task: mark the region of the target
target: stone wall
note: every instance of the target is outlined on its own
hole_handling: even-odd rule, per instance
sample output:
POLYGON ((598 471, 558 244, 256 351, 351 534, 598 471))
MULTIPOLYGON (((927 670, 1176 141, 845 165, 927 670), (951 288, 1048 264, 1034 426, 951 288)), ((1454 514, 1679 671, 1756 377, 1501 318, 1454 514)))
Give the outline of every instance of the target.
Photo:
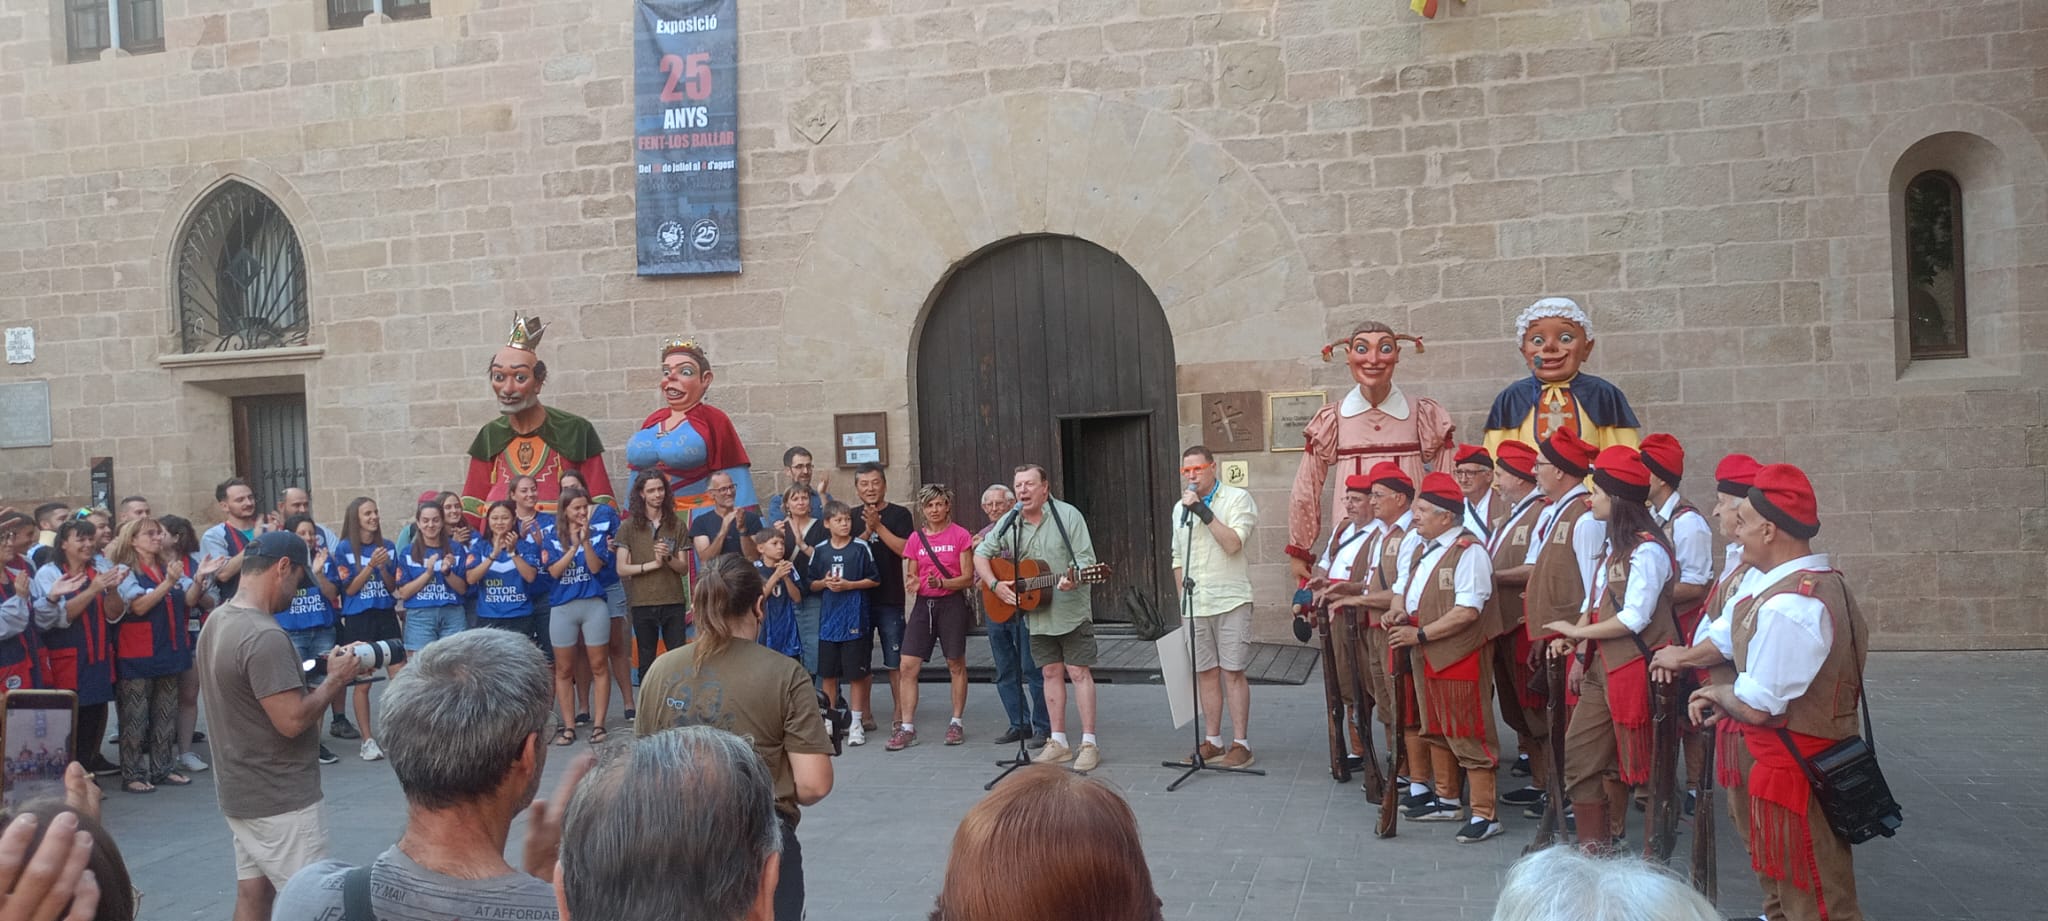
MULTIPOLYGON (((1599 344, 1591 367, 1628 391, 1648 428, 1676 432, 1693 452, 1688 491, 1704 498, 1712 459, 1731 449, 1802 464, 1821 489, 1824 546, 1853 574, 1881 646, 2042 646, 2048 636, 2048 440, 2042 383, 2048 380, 2048 101, 2048 4, 1903 0, 1475 0, 1425 22, 1396 0, 762 0, 742 5, 743 276, 649 282, 633 275, 629 9, 624 0, 436 0, 431 19, 326 31, 320 0, 164 0, 166 52, 66 65, 59 3, 9 4, 0 25, 0 325, 34 327, 40 355, 0 377, 50 381, 55 445, 0 452, 0 492, 11 501, 85 492, 86 457, 116 456, 121 488, 198 510, 230 465, 229 397, 302 388, 308 395, 317 507, 331 514, 357 493, 395 501, 460 478, 460 452, 490 412, 480 367, 515 309, 551 318, 549 401, 592 417, 615 448, 657 400, 656 339, 686 329, 706 340, 718 372, 711 399, 734 416, 766 479, 782 444, 827 442, 832 412, 889 410, 895 458, 916 458, 908 358, 918 319, 952 265, 990 244, 1024 233, 1074 233, 1120 252, 1148 279, 1176 332, 1184 436, 1193 440, 1197 392, 1343 386, 1342 369, 1315 361, 1314 347, 1369 316, 1429 337, 1429 351, 1402 362, 1404 386, 1443 401, 1472 436, 1494 391, 1517 373, 1512 314, 1539 294, 1577 296, 1593 313, 1599 344), (249 362, 177 359, 172 243, 204 193, 231 176, 267 192, 295 222, 308 261, 314 348, 249 362), (1907 363, 1899 332, 1894 192, 1919 169, 1940 167, 1966 183, 1972 357, 1907 363)), ((1250 457, 1266 521, 1253 550, 1264 598, 1283 597, 1284 489, 1299 454, 1250 457)), ((1262 607, 1262 630, 1284 633, 1279 604, 1262 607)))

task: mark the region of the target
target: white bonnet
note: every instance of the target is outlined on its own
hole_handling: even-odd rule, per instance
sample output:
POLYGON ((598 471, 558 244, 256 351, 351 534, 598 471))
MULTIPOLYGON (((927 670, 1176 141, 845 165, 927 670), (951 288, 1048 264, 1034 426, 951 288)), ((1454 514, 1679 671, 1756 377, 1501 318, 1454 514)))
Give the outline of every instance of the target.
POLYGON ((1537 320, 1547 318, 1563 318, 1579 324, 1584 330, 1588 339, 1594 338, 1588 314, 1574 301, 1563 297, 1545 297, 1535 302, 1521 312, 1516 319, 1516 342, 1521 342, 1526 336, 1529 325, 1537 320))

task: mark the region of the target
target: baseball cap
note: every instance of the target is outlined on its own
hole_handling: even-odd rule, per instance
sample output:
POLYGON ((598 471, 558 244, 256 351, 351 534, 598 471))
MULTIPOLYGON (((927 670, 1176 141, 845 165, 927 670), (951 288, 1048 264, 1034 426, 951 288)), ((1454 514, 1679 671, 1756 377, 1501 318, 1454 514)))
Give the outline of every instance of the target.
POLYGON ((271 531, 260 535, 244 549, 244 556, 250 558, 264 558, 274 560, 288 560, 299 566, 302 574, 299 587, 310 587, 314 585, 310 571, 310 560, 304 540, 294 534, 281 531, 271 531))

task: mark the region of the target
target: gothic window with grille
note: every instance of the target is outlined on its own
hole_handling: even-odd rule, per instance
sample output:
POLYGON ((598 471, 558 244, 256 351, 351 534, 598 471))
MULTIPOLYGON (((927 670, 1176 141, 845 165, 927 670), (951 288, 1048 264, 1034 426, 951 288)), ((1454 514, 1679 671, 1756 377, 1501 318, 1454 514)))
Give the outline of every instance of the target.
POLYGON ((1903 195, 1906 230, 1908 336, 1912 360, 1967 357, 1968 353, 1964 268, 1963 197, 1959 182, 1948 172, 1932 170, 1918 174, 1907 184, 1903 195))
POLYGON ((359 27, 371 13, 380 13, 394 20, 422 19, 431 15, 430 0, 328 0, 328 28, 333 29, 359 27))
POLYGON ((273 201, 245 183, 230 181, 209 194, 201 203, 177 244, 176 266, 179 330, 184 353, 261 349, 306 345, 309 337, 304 256, 292 225, 273 201))

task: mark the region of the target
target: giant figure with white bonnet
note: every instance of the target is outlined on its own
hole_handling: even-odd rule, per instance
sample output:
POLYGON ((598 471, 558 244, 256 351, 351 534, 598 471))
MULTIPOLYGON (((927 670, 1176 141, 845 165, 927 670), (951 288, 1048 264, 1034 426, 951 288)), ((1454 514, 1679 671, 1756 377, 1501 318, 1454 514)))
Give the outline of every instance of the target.
POLYGON ((1503 441, 1518 441, 1534 447, 1562 428, 1599 448, 1617 445, 1638 447, 1641 436, 1638 422, 1624 393, 1612 383, 1581 370, 1595 344, 1588 315, 1576 302, 1564 297, 1545 297, 1519 313, 1516 324, 1519 347, 1531 374, 1498 392, 1485 425, 1485 447, 1493 453, 1503 441))

